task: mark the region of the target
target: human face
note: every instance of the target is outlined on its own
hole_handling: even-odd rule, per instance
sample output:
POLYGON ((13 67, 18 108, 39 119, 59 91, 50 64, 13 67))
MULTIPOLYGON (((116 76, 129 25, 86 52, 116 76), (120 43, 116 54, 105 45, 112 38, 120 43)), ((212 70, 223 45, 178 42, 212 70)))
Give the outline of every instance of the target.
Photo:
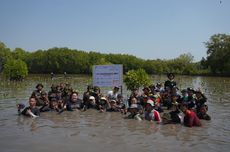
POLYGON ((29 102, 30 107, 35 107, 36 105, 36 99, 35 98, 31 98, 30 97, 29 102))
POLYGON ((177 97, 175 96, 173 96, 172 99, 173 102, 176 102, 177 101, 177 97))
POLYGON ((204 115, 206 114, 207 110, 204 106, 200 109, 201 114, 204 115))
POLYGON ((95 105, 95 99, 90 99, 89 101, 91 105, 95 105))
POLYGON ((119 90, 119 88, 114 88, 114 93, 117 93, 119 90))
POLYGON ((188 95, 191 96, 193 96, 194 92, 193 94, 193 91, 188 91, 188 95))
POLYGON ((129 112, 132 114, 134 114, 138 112, 138 109, 136 108, 133 108, 129 109, 129 112))
POLYGON ((51 102, 51 107, 53 108, 57 107, 58 103, 54 101, 55 102, 51 102))
POLYGON ((75 93, 73 93, 71 97, 71 100, 72 102, 76 102, 78 98, 78 95, 75 93))
POLYGON ((147 112, 151 112, 153 108, 150 104, 147 104, 146 106, 146 110, 147 112))
POLYGON ((187 110, 186 106, 182 106, 181 111, 184 113, 186 113, 186 109, 187 110))
POLYGON ((65 84, 63 83, 60 84, 61 89, 65 88, 65 84))
POLYGON ((182 96, 187 96, 187 92, 182 92, 182 96))
POLYGON ((101 93, 100 92, 100 90, 98 89, 94 89, 94 92, 97 94, 101 93))
POLYGON ((202 97, 201 93, 196 93, 196 96, 198 99, 202 97))
POLYGON ((137 103, 137 99, 136 98, 132 98, 131 100, 131 104, 136 104, 137 103))
POLYGON ((110 105, 113 109, 115 107, 116 103, 112 101, 111 103, 110 101, 110 105))
POLYGON ((37 88, 38 90, 42 90, 42 86, 40 84, 37 88))
POLYGON ((170 79, 168 80, 173 80, 174 78, 172 74, 170 74, 168 78, 170 79))

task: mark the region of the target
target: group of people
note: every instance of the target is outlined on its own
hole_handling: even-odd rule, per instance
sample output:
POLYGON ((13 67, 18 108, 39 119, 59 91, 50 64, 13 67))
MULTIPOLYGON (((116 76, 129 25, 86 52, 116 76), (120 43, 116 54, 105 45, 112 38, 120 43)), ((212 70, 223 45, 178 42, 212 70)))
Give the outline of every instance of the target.
POLYGON ((120 87, 116 86, 104 96, 101 92, 100 87, 89 85, 83 95, 83 99, 80 99, 78 91, 72 89, 71 85, 67 83, 62 83, 58 85, 52 85, 50 90, 47 94, 43 89, 43 84, 37 84, 35 92, 33 91, 29 100, 29 106, 25 108, 23 104, 18 104, 18 112, 23 115, 33 117, 40 116, 41 111, 42 112, 54 111, 60 114, 65 111, 74 111, 76 110, 85 111, 89 109, 94 109, 100 112, 119 112, 126 116, 124 118, 131 119, 153 121, 164 124, 175 123, 181 123, 188 127, 197 126, 201 126, 200 119, 211 120, 210 116, 207 114, 208 106, 206 105, 207 99, 201 90, 195 90, 192 88, 188 88, 180 91, 177 87, 175 80, 174 82, 175 75, 172 73, 168 73, 168 80, 163 83, 158 83, 155 85, 145 86, 142 90, 136 89, 132 90, 130 97, 126 101, 119 92, 120 87))

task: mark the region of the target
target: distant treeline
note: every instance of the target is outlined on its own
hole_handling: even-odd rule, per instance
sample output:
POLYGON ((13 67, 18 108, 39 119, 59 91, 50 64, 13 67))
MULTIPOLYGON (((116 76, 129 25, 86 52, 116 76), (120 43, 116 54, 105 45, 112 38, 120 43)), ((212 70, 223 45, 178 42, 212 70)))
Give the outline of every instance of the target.
POLYGON ((193 56, 189 53, 180 55, 180 56, 174 59, 164 60, 160 59, 150 60, 146 60, 136 57, 132 55, 124 54, 104 54, 96 52, 89 52, 78 50, 66 48, 51 48, 47 50, 38 50, 34 52, 29 52, 24 50, 20 48, 16 48, 12 50, 6 47, 4 43, 0 42, 0 70, 2 71, 7 60, 21 60, 25 62, 28 68, 29 73, 63 73, 65 72, 73 74, 91 74, 93 65, 112 64, 123 64, 124 73, 130 70, 134 70, 142 68, 149 74, 164 74, 170 72, 178 74, 192 75, 213 74, 229 74, 230 68, 230 40, 229 35, 222 34, 212 35, 209 42, 205 43, 207 50, 207 59, 203 58, 200 62, 193 62, 193 56))

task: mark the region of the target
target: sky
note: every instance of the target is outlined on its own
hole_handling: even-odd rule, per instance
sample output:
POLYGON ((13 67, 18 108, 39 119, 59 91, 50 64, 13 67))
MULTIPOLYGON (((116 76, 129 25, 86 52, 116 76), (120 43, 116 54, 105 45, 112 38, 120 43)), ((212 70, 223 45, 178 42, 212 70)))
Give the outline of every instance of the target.
POLYGON ((17 47, 22 48, 27 51, 35 51, 41 49, 47 49, 55 47, 67 47, 73 49, 88 51, 94 51, 104 53, 109 53, 130 54, 145 59, 173 59, 184 53, 191 53, 194 57, 194 61, 200 61, 202 57, 206 57, 206 49, 204 43, 208 41, 211 36, 218 33, 230 34, 230 0, 135 0, 0 0, 0 41, 6 44, 6 46, 12 49, 17 47))

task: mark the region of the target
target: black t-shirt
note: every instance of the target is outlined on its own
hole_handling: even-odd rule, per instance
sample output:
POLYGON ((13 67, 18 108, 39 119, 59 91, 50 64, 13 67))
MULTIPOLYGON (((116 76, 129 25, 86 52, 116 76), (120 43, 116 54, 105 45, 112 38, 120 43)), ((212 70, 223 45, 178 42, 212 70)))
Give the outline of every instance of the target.
POLYGON ((33 114, 37 116, 40 116, 40 111, 37 107, 33 108, 29 107, 26 107, 21 113, 21 114, 27 116, 31 116, 27 113, 27 109, 28 111, 30 109, 33 114))
POLYGON ((83 101, 80 99, 79 99, 75 102, 68 101, 66 107, 68 111, 73 111, 75 109, 82 109, 83 107, 83 101))
POLYGON ((207 100, 207 99, 203 97, 200 99, 196 99, 195 101, 198 112, 203 105, 204 105, 207 100))
POLYGON ((180 118, 178 114, 179 114, 179 110, 175 110, 177 111, 171 111, 170 114, 171 118, 173 123, 180 123, 181 122, 180 118))
POLYGON ((164 82, 166 83, 164 85, 166 90, 167 87, 171 89, 176 86, 176 83, 173 79, 172 81, 168 80, 164 82))

